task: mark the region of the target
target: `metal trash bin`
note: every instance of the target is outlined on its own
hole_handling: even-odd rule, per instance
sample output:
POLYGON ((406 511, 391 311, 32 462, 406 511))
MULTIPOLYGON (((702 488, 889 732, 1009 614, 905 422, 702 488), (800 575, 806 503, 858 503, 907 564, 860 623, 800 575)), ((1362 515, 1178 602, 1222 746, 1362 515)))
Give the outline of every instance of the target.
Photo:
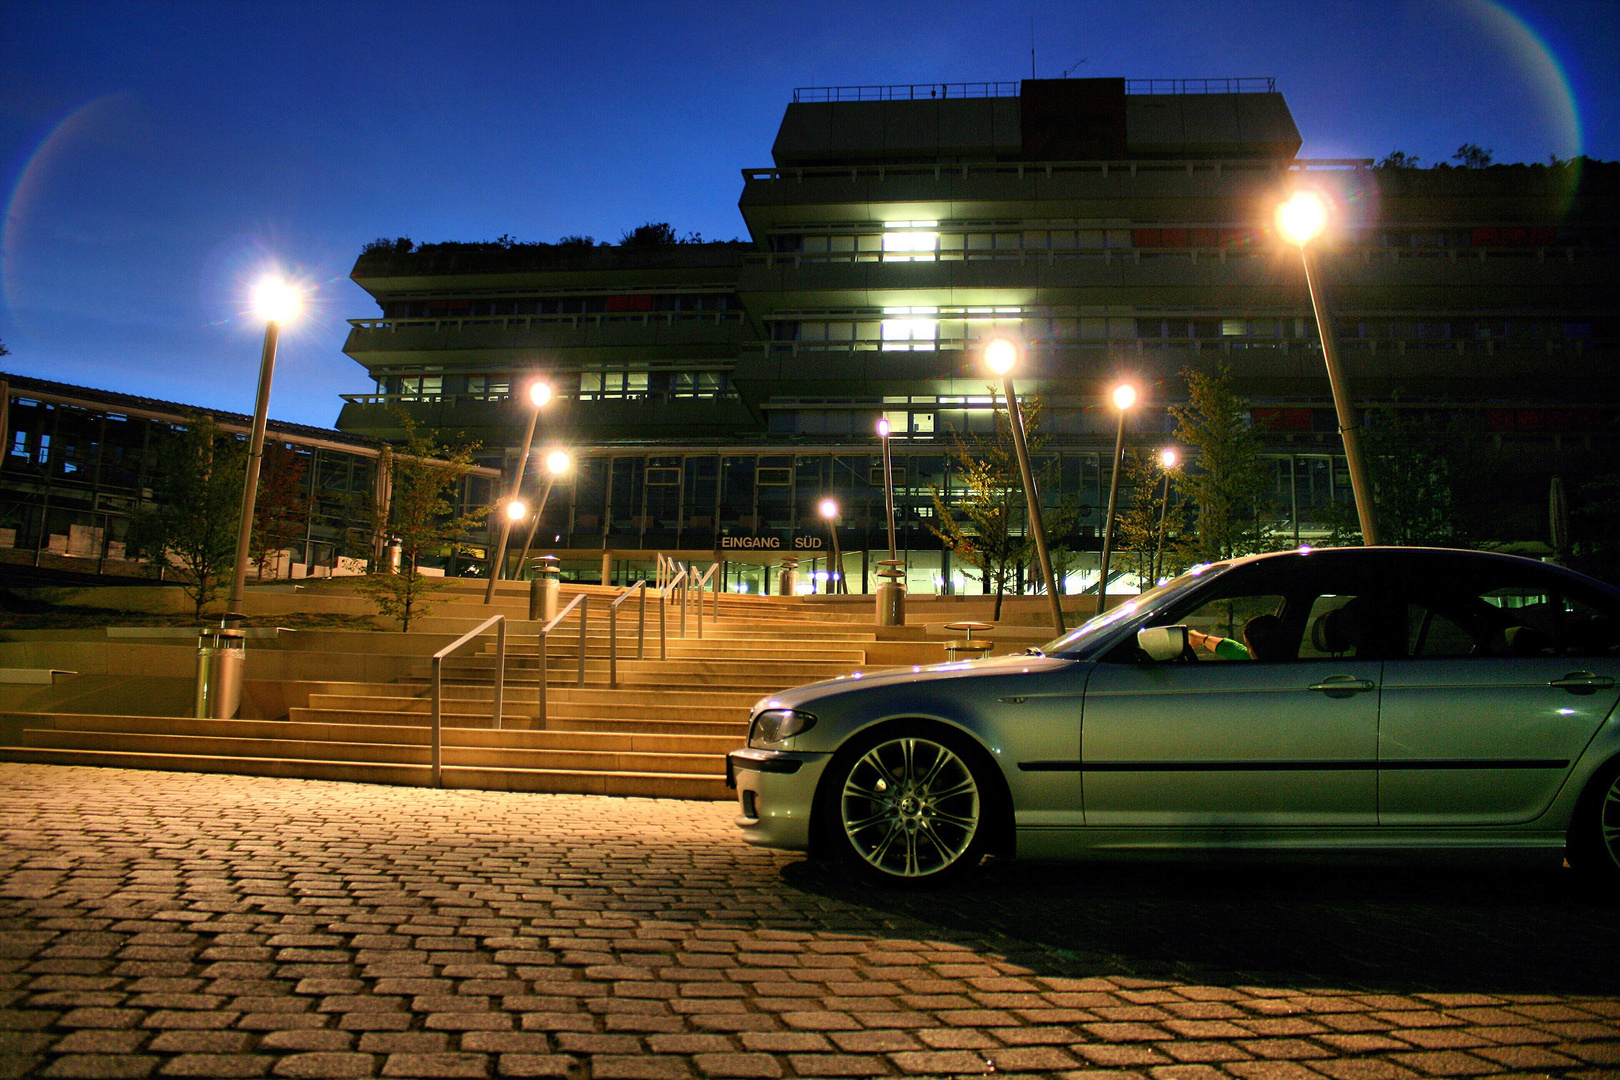
POLYGON ((400 538, 394 537, 389 540, 385 547, 385 564, 387 573, 398 575, 402 572, 402 542, 400 538))
POLYGON ((233 719, 240 707, 245 659, 245 632, 237 629, 207 628, 201 632, 198 647, 194 715, 199 718, 233 719))
POLYGON ((534 575, 530 581, 528 617, 530 621, 549 622, 556 618, 560 602, 559 560, 553 555, 546 555, 535 559, 534 575))
POLYGON ((897 560, 882 560, 877 575, 881 580, 876 589, 876 624, 882 626, 902 626, 906 625, 905 606, 905 562, 897 560))
POLYGON ((778 595, 785 596, 797 595, 797 568, 800 561, 795 558, 790 557, 782 559, 778 580, 778 595))

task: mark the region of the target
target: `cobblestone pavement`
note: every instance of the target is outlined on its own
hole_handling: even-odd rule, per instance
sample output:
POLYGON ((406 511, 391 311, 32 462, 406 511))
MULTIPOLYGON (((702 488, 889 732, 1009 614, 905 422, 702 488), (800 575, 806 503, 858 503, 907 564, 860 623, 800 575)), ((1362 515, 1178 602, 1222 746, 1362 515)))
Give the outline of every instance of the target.
POLYGON ((733 834, 729 804, 428 790, 304 781, 0 764, 0 1072, 7 1076, 559 1077, 640 1080, 671 1078, 1045 1074, 1166 1080, 1355 1080, 1512 1075, 1592 1078, 1620 1076, 1620 905, 1584 896, 1556 872, 995 864, 953 892, 889 893, 856 887, 794 856, 746 848, 733 834))

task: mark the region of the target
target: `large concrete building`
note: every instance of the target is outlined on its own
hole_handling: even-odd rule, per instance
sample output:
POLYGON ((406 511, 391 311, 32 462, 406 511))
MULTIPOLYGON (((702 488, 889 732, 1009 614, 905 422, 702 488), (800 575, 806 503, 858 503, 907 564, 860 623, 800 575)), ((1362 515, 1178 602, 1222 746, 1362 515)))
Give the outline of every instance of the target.
POLYGON ((632 568, 659 551, 716 552, 733 560, 728 584, 759 589, 770 553, 824 552, 820 499, 839 499, 846 574, 855 589, 886 550, 877 418, 893 425, 900 523, 914 593, 967 586, 927 529, 932 489, 953 487, 950 434, 992 430, 992 397, 981 349, 990 334, 1015 333, 1028 347, 1018 386, 1045 399, 1045 454, 1059 480, 1043 495, 1083 503, 1069 590, 1085 585, 1106 499, 1115 417, 1105 394, 1122 377, 1147 390, 1127 425, 1133 445, 1159 447, 1175 428, 1167 409, 1187 398, 1183 371, 1227 364, 1263 435, 1274 485, 1263 512, 1278 542, 1322 536, 1348 496, 1348 478, 1298 251, 1272 234, 1275 205, 1302 184, 1327 192, 1337 212, 1321 251, 1357 407, 1453 432, 1499 465, 1492 511, 1497 541, 1547 540, 1547 489, 1555 475, 1570 489, 1617 459, 1615 335, 1616 169, 1594 163, 1422 170, 1374 167, 1372 160, 1306 160, 1287 104, 1269 80, 1149 81, 1092 79, 799 90, 785 111, 769 168, 744 169, 740 203, 747 243, 594 246, 447 244, 367 250, 352 272, 381 310, 354 323, 345 351, 375 380, 375 393, 348 396, 337 427, 358 434, 397 437, 399 413, 505 450, 485 463, 513 468, 528 413, 518 399, 524 381, 543 373, 561 395, 542 420, 541 443, 573 446, 581 464, 554 492, 540 533, 571 567, 593 574, 605 550, 632 568))

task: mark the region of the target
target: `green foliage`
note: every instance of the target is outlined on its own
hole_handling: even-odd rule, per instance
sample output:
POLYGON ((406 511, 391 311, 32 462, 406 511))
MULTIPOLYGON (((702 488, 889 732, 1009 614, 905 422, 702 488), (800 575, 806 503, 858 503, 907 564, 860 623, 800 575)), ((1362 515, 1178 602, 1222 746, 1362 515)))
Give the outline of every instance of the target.
POLYGON ((1493 151, 1471 143, 1463 143, 1452 156, 1453 160, 1459 162, 1462 167, 1473 169, 1482 169, 1490 166, 1493 161, 1493 151))
POLYGON ((220 429, 210 418, 198 417, 163 440, 157 451, 160 473, 154 485, 154 505, 140 509, 132 519, 128 541, 130 554, 173 566, 198 619, 233 567, 247 455, 246 443, 220 429))
POLYGON ((457 516, 452 497, 461 479, 473 469, 472 446, 439 446, 405 414, 399 417, 408 437, 399 448, 385 451, 377 467, 390 476, 390 494, 386 513, 375 512, 377 533, 401 540, 402 562, 401 573, 372 573, 359 581, 361 591, 372 598, 382 616, 400 620, 402 631, 408 631, 411 620, 424 614, 433 604, 432 596, 443 584, 421 574, 417 568, 421 557, 458 542, 464 534, 483 521, 488 509, 457 516))
MULTIPOLYGON (((959 561, 977 570, 979 578, 995 595, 994 619, 999 621, 1003 596, 1019 565, 1034 566, 1036 562, 1034 539, 1027 526, 1028 508, 1008 417, 992 385, 991 392, 996 428, 993 436, 954 434, 951 455, 957 463, 962 492, 955 507, 946 501, 945 493, 935 486, 932 492, 936 523, 927 527, 959 561)), ((1021 399, 1019 405, 1032 460, 1045 440, 1037 433, 1043 401, 1034 396, 1021 399)), ((1074 507, 1065 504, 1042 512, 1046 536, 1063 536, 1072 530, 1076 515, 1074 507)), ((1049 467, 1036 476, 1037 488, 1050 491, 1056 482, 1055 470, 1049 467)))
POLYGON ((1132 450, 1126 452, 1122 488, 1128 494, 1115 522, 1115 547, 1119 570, 1137 575, 1145 590, 1173 569, 1181 569, 1175 553, 1190 521, 1190 508, 1181 490, 1179 469, 1166 470, 1156 453, 1132 450), (1168 474, 1170 481, 1168 495, 1165 481, 1168 474))
POLYGON ((1264 550, 1266 544, 1258 525, 1268 478, 1261 456, 1261 439, 1249 421, 1248 403, 1236 393, 1228 364, 1223 359, 1212 374, 1184 368, 1189 391, 1189 405, 1170 407, 1177 424, 1175 439, 1195 452, 1181 482, 1187 500, 1197 508, 1193 526, 1176 549, 1177 558, 1187 563, 1211 562, 1264 550))
POLYGON ((414 250, 415 244, 410 238, 400 237, 392 241, 383 236, 364 245, 362 249, 362 254, 409 254, 414 250))

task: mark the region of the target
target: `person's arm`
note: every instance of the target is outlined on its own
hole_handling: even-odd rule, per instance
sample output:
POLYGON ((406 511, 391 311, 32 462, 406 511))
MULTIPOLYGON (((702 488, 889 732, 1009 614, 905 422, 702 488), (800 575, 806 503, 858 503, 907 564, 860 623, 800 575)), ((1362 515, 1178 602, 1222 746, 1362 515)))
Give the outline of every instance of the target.
POLYGON ((1189 642, 1195 650, 1201 646, 1221 660, 1243 660, 1250 659, 1251 655, 1247 647, 1237 640, 1200 632, 1189 628, 1189 642))

